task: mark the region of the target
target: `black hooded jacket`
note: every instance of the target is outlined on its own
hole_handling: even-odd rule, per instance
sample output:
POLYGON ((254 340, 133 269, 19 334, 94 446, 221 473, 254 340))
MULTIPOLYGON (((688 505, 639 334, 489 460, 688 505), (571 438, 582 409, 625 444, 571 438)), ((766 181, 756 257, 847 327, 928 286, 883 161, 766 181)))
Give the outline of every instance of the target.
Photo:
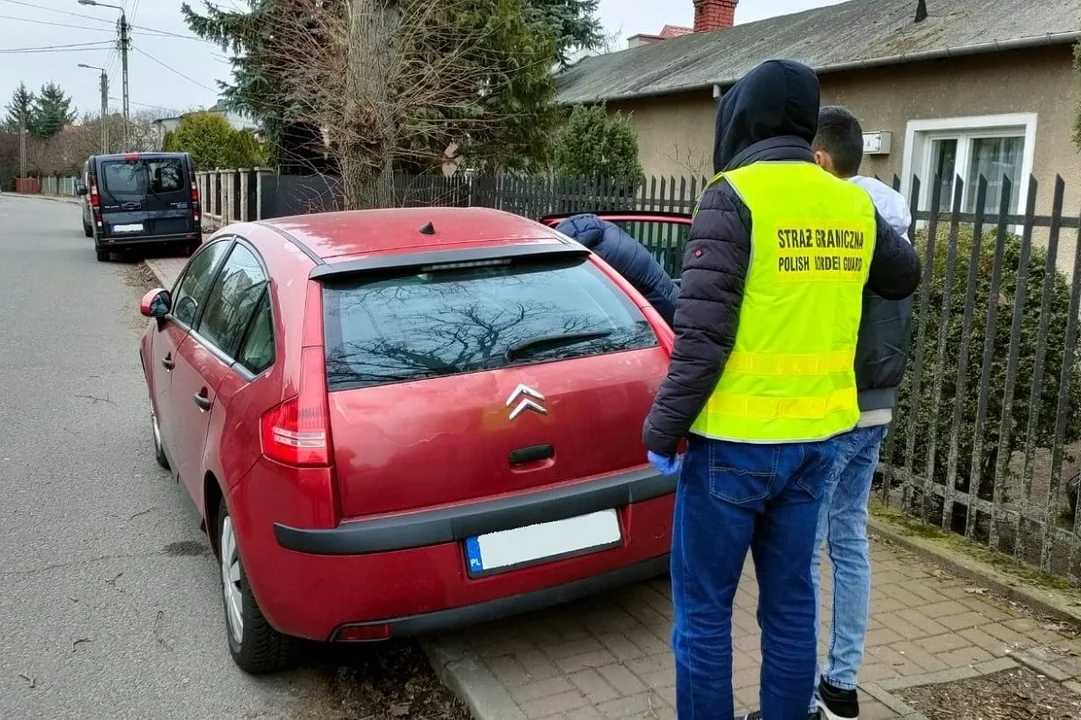
MULTIPOLYGON (((644 425, 643 439, 647 449, 671 458, 717 385, 735 342, 752 244, 752 213, 729 184, 722 180, 704 192, 691 228, 683 263, 681 289, 674 320, 676 338, 669 369, 644 425)), ((760 161, 815 162, 810 145, 817 131, 820 96, 817 76, 809 67, 793 61, 767 61, 748 74, 724 96, 717 118, 714 158, 715 172, 731 171, 760 161)), ((920 265, 917 252, 880 217, 867 287, 883 298, 896 301, 909 297, 919 285, 920 265)))

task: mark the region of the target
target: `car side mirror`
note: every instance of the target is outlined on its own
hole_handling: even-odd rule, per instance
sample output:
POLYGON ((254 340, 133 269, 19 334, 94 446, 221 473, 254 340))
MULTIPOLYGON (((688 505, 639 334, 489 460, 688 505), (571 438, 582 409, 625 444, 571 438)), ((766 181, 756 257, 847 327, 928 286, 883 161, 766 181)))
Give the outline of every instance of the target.
POLYGON ((88 189, 85 184, 78 182, 75 185, 75 191, 76 195, 80 196, 84 196, 88 194, 88 189))
POLYGON ((140 306, 140 311, 143 316, 153 318, 161 318, 168 314, 171 308, 171 297, 169 291, 159 288, 150 291, 143 296, 140 306))

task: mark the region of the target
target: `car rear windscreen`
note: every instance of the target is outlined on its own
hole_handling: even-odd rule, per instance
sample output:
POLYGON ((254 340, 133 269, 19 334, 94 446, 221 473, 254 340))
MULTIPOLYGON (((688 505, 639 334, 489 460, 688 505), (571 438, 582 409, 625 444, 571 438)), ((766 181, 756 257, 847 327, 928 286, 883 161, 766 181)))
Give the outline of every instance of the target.
POLYGON ((327 281, 324 287, 324 328, 326 337, 328 382, 331 390, 387 384, 494 369, 512 365, 554 361, 655 347, 658 341, 646 318, 621 290, 587 259, 575 257, 456 269, 375 277, 355 276, 327 281))
POLYGON ((185 190, 185 176, 182 158, 166 158, 112 160, 102 163, 103 188, 110 194, 134 195, 161 194, 185 190))

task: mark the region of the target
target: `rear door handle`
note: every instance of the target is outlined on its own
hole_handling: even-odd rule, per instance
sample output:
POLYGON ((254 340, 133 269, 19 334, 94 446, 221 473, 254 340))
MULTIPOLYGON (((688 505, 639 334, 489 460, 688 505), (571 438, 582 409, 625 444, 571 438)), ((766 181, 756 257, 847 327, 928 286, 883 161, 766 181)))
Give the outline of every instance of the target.
POLYGON ((162 366, 167 370, 171 371, 175 366, 175 362, 171 359, 171 353, 165 356, 161 361, 162 366))
POLYGON ((193 399, 195 403, 201 410, 205 411, 210 409, 212 402, 209 397, 205 394, 205 391, 201 391, 195 394, 193 399))

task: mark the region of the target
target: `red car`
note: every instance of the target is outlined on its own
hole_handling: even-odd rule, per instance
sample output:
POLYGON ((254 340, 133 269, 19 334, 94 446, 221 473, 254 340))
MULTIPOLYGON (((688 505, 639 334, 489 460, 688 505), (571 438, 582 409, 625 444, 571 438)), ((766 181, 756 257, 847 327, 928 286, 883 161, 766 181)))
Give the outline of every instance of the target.
MULTIPOLYGON (((431 208, 322 214, 230 226, 218 232, 195 253, 171 290, 153 290, 142 301, 141 312, 152 319, 141 341, 140 355, 150 394, 156 458, 184 485, 200 512, 220 565, 229 648, 238 666, 251 673, 274 671, 290 663, 299 638, 321 641, 373 641, 489 620, 546 606, 667 572, 675 479, 659 476, 645 461, 640 428, 667 366, 673 333, 626 280, 578 244, 538 222, 495 210, 431 208)), ((619 218, 649 226, 649 217, 623 214, 619 218)))

